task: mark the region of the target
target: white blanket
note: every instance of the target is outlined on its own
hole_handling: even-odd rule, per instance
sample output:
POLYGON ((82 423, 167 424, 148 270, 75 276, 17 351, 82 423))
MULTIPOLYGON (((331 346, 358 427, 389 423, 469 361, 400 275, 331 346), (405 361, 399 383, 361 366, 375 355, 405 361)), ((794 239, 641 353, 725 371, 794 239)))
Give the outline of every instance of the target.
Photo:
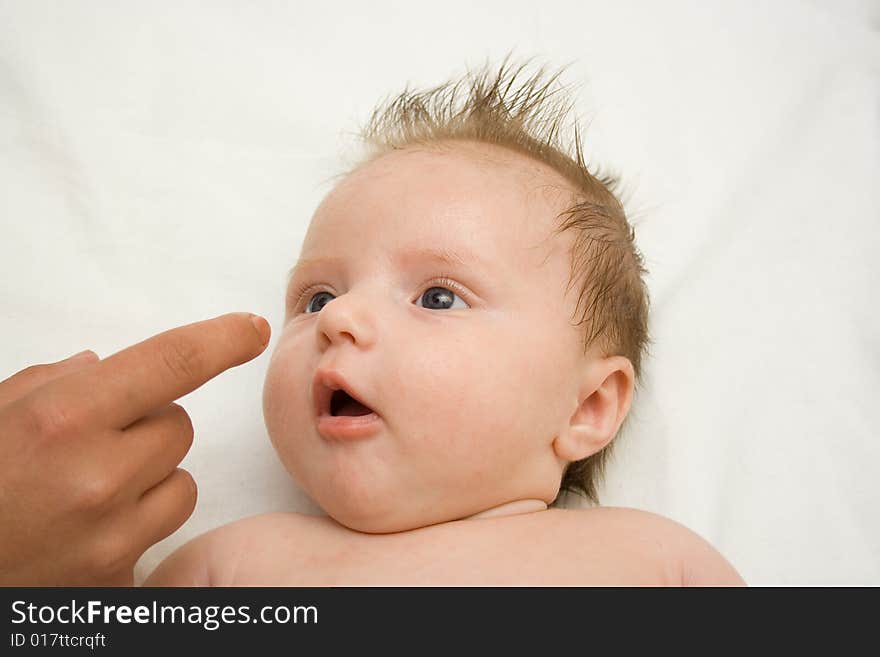
MULTIPOLYGON (((554 67, 573 63, 560 80, 576 89, 588 160, 620 172, 630 193, 626 203, 650 272, 653 348, 631 422, 601 493, 603 504, 644 508, 682 522, 714 544, 751 584, 880 584, 880 434, 880 314, 877 303, 880 203, 880 13, 875 3, 715 3, 471 1, 338 3, 169 3, 0 0, 0 292, 3 310, 0 379, 34 363, 55 361, 88 347, 104 357, 166 329, 233 311, 255 311, 280 331, 285 280, 313 211, 374 104, 405 86, 429 87, 513 50, 554 67)), ((319 513, 277 462, 263 426, 260 399, 268 352, 181 399, 196 428, 195 444, 183 463, 200 483, 198 509, 182 529, 147 552, 137 566, 138 582, 173 549, 198 533, 249 514, 279 510, 319 513)))

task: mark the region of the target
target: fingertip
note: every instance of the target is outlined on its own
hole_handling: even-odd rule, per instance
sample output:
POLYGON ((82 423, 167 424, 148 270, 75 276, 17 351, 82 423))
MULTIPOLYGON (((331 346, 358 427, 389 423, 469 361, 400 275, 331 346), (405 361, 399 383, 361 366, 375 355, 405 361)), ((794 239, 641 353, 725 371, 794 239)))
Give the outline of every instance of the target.
POLYGON ((195 507, 196 502, 198 498, 198 486, 193 476, 189 473, 190 484, 192 488, 194 499, 193 507, 195 507))
POLYGON ((192 506, 195 506, 195 501, 198 495, 198 488, 194 478, 190 472, 184 468, 178 467, 177 469, 178 475, 188 482, 188 484, 192 492, 194 502, 192 506))
POLYGON ((258 315, 250 314, 251 321, 257 332, 261 346, 265 348, 269 341, 271 336, 271 327, 266 319, 258 315))
POLYGON ((185 494, 188 504, 188 509, 181 524, 191 517, 195 510, 198 498, 198 488, 194 478, 188 470, 180 467, 176 468, 176 476, 184 481, 187 489, 185 494))

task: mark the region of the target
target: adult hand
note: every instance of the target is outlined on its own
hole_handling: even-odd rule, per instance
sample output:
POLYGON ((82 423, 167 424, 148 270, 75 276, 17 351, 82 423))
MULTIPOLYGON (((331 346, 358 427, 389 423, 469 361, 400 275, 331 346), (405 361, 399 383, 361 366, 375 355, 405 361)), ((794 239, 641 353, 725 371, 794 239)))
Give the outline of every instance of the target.
POLYGON ((193 513, 197 486, 188 472, 177 467, 191 446, 194 428, 184 408, 172 402, 226 370, 254 359, 268 344, 270 329, 265 319, 246 313, 233 313, 166 331, 101 360, 91 351, 58 363, 28 367, 0 383, 0 585, 45 585, 132 586, 134 564, 147 548, 174 532, 193 513))

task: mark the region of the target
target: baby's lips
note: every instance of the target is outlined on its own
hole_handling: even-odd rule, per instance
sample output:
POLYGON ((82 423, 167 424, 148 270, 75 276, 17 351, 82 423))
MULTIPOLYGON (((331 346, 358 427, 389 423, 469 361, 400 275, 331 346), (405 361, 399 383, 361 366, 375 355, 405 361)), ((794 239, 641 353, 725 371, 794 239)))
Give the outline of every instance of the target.
POLYGON ((343 390, 353 399, 377 415, 379 415, 375 410, 346 379, 340 372, 334 370, 318 369, 313 380, 312 396, 316 418, 329 414, 333 393, 337 390, 343 390))

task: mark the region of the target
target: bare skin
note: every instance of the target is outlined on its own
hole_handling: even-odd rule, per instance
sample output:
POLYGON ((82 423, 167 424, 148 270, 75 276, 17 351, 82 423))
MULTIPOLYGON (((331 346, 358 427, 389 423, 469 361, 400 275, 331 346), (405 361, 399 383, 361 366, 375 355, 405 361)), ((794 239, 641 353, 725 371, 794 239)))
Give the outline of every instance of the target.
POLYGON ((278 513, 256 516, 215 529, 177 550, 145 581, 145 586, 546 586, 740 586, 746 584, 732 566, 702 538, 671 520, 643 511, 616 506, 577 510, 550 509, 543 511, 448 522, 391 534, 368 534, 350 530, 328 517, 278 513))
POLYGON ((30 366, 0 383, 0 586, 132 586, 134 564, 147 548, 171 534, 191 515, 196 501, 196 485, 188 472, 177 467, 193 443, 193 425, 185 410, 173 402, 229 368, 250 361, 265 350, 271 329, 265 320, 246 313, 233 313, 169 330, 101 360, 91 350, 57 363, 30 366))

